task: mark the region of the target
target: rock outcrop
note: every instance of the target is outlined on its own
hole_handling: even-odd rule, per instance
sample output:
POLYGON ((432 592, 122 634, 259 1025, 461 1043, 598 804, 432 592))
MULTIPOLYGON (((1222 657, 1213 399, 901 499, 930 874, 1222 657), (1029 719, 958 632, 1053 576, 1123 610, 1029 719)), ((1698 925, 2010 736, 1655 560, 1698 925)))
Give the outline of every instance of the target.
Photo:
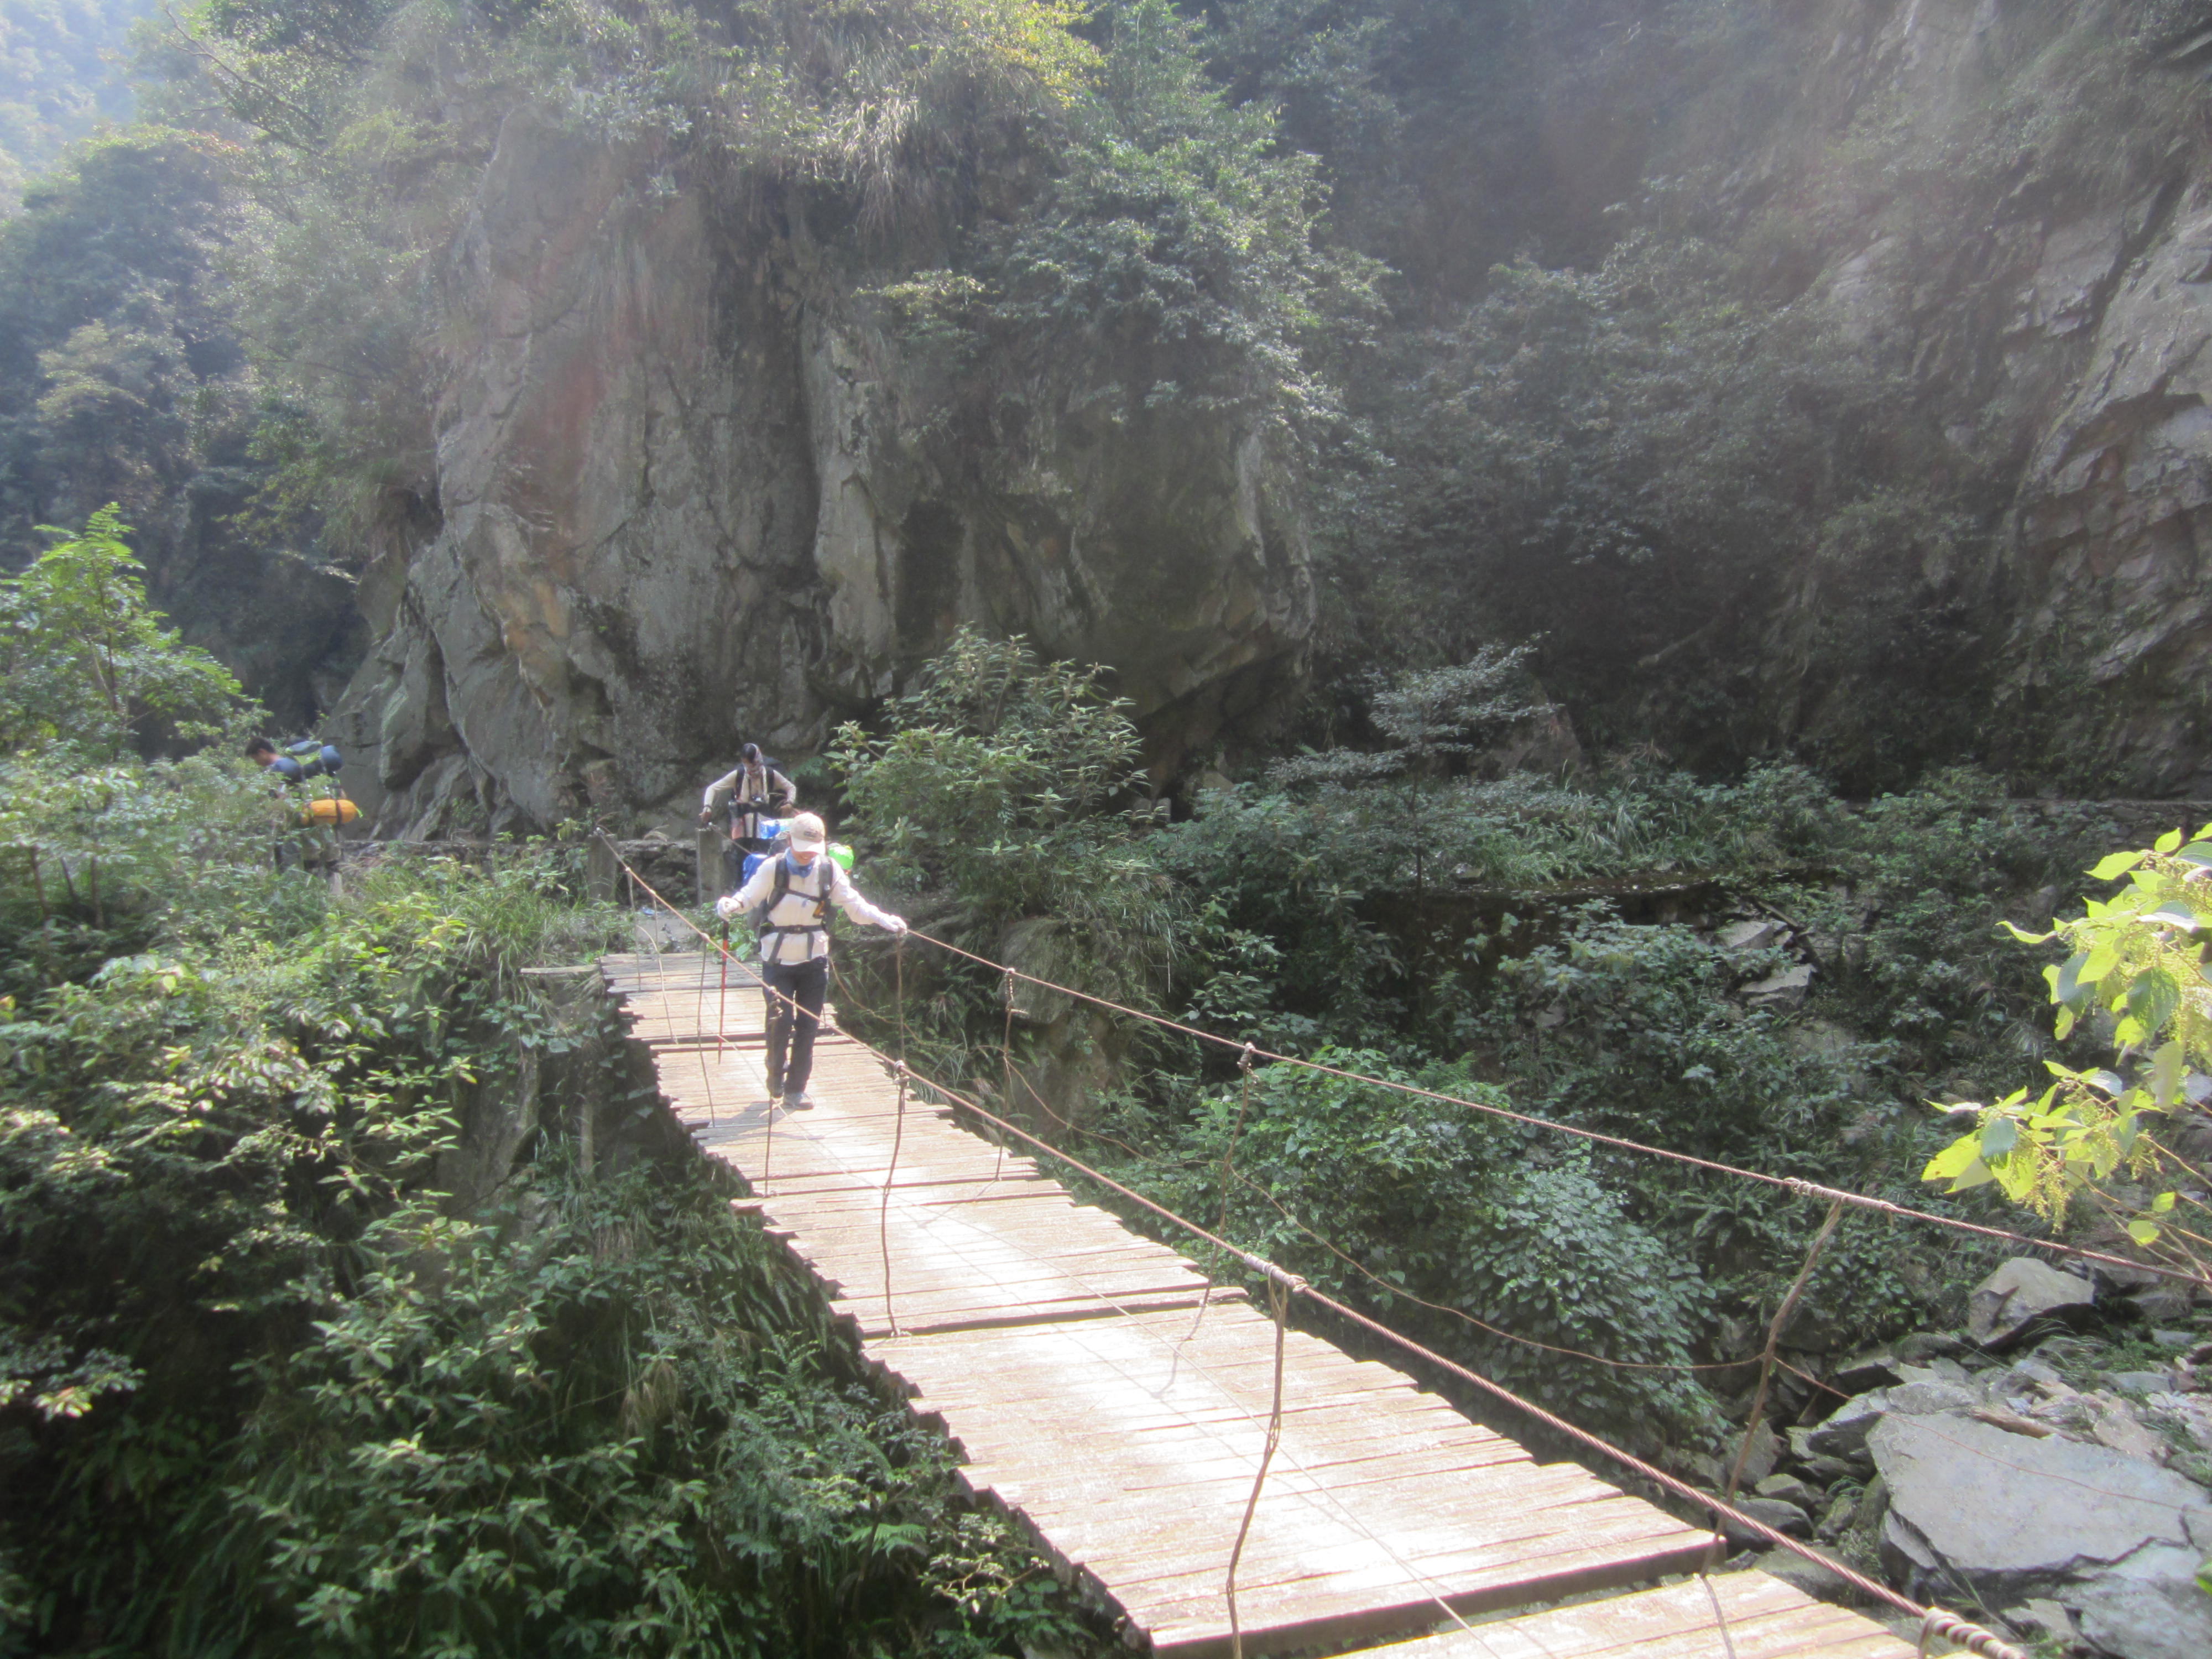
MULTIPOLYGON (((2212 1549, 2212 1346, 2194 1329, 2144 1332, 2124 1297, 2109 1303, 2136 1355, 2145 1340, 2170 1356, 2165 1363, 2114 1371, 2099 1367, 2094 1338, 2061 1334, 2027 1357, 1996 1353, 1979 1341, 1925 1334, 1836 1364, 1828 1385, 1874 1383, 1818 1419, 1790 1428, 1779 1469, 1756 1486, 1768 1520, 1787 1509, 1825 1550, 1914 1595, 1956 1607, 1963 1595, 2024 1639, 2040 1634, 2112 1659, 2181 1659, 2212 1651, 2212 1599, 2197 1577, 2212 1549)), ((2050 1316, 2086 1317, 2090 1284, 2026 1257, 2005 1264, 1974 1293, 1974 1327, 1994 1346, 2058 1329, 2050 1316)), ((1818 1594, 1849 1595, 1825 1569, 1774 1553, 1760 1560, 1818 1594)))
POLYGON ((930 434, 940 397, 863 297, 876 273, 815 240, 802 200, 775 201, 740 219, 703 184, 643 190, 635 160, 518 114, 507 120, 442 283, 442 306, 465 332, 437 412, 440 530, 424 546, 392 552, 362 584, 377 642, 330 732, 380 781, 371 809, 380 834, 553 824, 587 806, 619 813, 666 800, 723 769, 745 737, 786 757, 818 749, 835 724, 888 696, 963 623, 1028 635, 1042 652, 1109 664, 1146 727, 1163 775, 1255 714, 1300 664, 1315 607, 1297 503, 1260 436, 1226 416, 1170 410, 1119 425, 1047 421, 1043 445, 973 457, 930 434))
POLYGON ((1927 404, 1942 410, 1951 454, 1935 465, 1956 477, 1978 472, 1998 495, 1985 563, 1923 571, 1930 595, 1951 594, 1994 623, 1982 642, 2015 736, 1992 734, 1991 749, 2023 763, 2057 753, 2120 775, 2145 794, 2191 793, 2212 780, 2212 733, 2196 690, 2212 658, 2201 540, 2212 527, 2212 414, 2205 407, 2212 338, 2212 158, 2186 142, 2131 167, 2069 171, 2019 134, 2070 101, 2077 130, 2047 139, 2051 149, 2123 153, 2137 123, 2202 69, 2127 31, 2140 19, 2126 7, 2039 8, 1975 0, 1911 0, 1911 3, 1828 5, 1838 26, 1820 79, 1830 108, 1850 110, 1864 145, 1887 125, 1884 165, 1909 185, 1866 182, 1872 209, 1816 292, 1843 327, 1906 370, 1927 404), (2000 154, 2012 144, 2018 159, 1947 198, 1946 157, 2000 154), (2091 96, 2052 85, 2053 61, 2096 65, 2091 96))
MULTIPOLYGON (((434 534, 390 551, 362 586, 375 646, 330 734, 379 771, 384 833, 557 820, 587 805, 620 813, 674 797, 750 735, 792 757, 884 696, 963 621, 1113 667, 1143 720, 1161 777, 1255 729, 1297 679, 1315 617, 1300 487, 1247 415, 1172 403, 1104 422, 1047 387, 963 382, 908 340, 872 295, 911 273, 837 231, 798 186, 712 181, 559 131, 526 111, 509 118, 436 289, 450 372, 439 390, 434 534)), ((1592 261, 1626 228, 1677 236, 1686 218, 1764 294, 1882 381, 1899 427, 1871 467, 1883 500, 1925 507, 1937 530, 1885 529, 1850 559, 1814 558, 1712 670, 1758 687, 1736 744, 1850 757, 1881 747, 1881 669, 1838 659, 1821 632, 1844 594, 1898 585, 1905 614, 1946 617, 1937 699, 1996 700, 2002 719, 1963 721, 1957 738, 1983 759, 2152 795, 2212 791, 2212 719, 2197 691, 2212 665, 2212 621, 2199 541, 2212 526, 2212 156, 2189 105, 2212 48, 2187 33, 2167 45, 2122 0, 2063 7, 1967 0, 1818 0, 1735 15, 1703 46, 1668 27, 1621 31, 1610 7, 1569 24, 1528 118, 1547 135, 1611 131, 1583 72, 1590 57, 1678 95, 1556 195, 1571 205, 1516 208, 1563 257, 1592 261)))
POLYGON ((1886 1417, 1868 1443, 1890 1498, 1882 1542, 1934 1582, 1952 1573, 1968 1580, 1990 1605, 2010 1607, 2043 1598, 2069 1607, 2088 1641, 2125 1659, 2182 1659, 2212 1650, 2212 1601, 2193 1583, 2197 1565, 2212 1548, 2212 1497, 2204 1487, 2142 1459, 2057 1436, 2034 1438, 1954 1413, 1886 1417))
MULTIPOLYGON (((1990 0, 1820 0, 1707 24, 1711 38, 1619 47, 1623 82, 1683 75, 1611 212, 1664 235, 1686 215, 1697 233, 1896 389, 1885 395, 1900 428, 1923 434, 1879 463, 1892 500, 1944 503, 1950 532, 1919 536, 1899 527, 1817 568, 1778 602, 1762 643, 1715 669, 1755 665, 1768 741, 1850 755, 1883 689, 1871 662, 1822 662, 1819 641, 1832 606, 1859 590, 1901 581, 1922 617, 1947 617, 1948 696, 1993 697, 2003 720, 1962 738, 1985 760, 2112 781, 2142 795, 2184 795, 2212 785, 2212 724, 2199 691, 2212 657, 2204 545, 2212 523, 2212 152, 2203 141, 2203 86, 2212 38, 2184 9, 2106 0, 2063 7, 1990 0)), ((1577 80, 1562 64, 1559 119, 1601 122, 1607 112, 1576 106, 1577 80)), ((1618 233, 1595 217, 1576 228, 1586 245, 1618 233)))
POLYGON ((2003 1346, 2035 1328, 2039 1321, 2071 1319, 2087 1314, 2094 1305, 2094 1290, 2087 1279, 2062 1272, 2033 1258, 2017 1258, 2004 1264, 1975 1289, 1969 1300, 1969 1333, 1977 1342, 1990 1347, 2003 1346))

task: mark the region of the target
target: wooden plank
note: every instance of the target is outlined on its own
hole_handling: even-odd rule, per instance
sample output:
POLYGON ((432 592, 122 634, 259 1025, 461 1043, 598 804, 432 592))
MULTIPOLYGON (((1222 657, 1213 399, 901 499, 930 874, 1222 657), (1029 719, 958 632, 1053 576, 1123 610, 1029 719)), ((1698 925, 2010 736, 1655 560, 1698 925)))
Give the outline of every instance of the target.
MULTIPOLYGON (((1276 1380, 1276 1329, 1239 1290, 1209 1286, 1200 1263, 1079 1200, 1037 1164, 968 1131, 946 1108, 900 1094, 884 1063, 856 1042, 826 1031, 817 1044, 812 1111, 769 1113, 763 1097, 764 1009, 750 975, 702 955, 611 958, 603 971, 697 1144, 753 1184, 747 1206, 822 1285, 835 1313, 860 1332, 864 1352, 963 1452, 963 1483, 1012 1509, 1060 1567, 1121 1610, 1156 1652, 1194 1656, 1226 1650, 1225 1567, 1262 1453, 1276 1380)), ((1257 1504, 1238 1577, 1248 1652, 1432 1626, 1442 1608, 1509 1607, 1653 1577, 1702 1557, 1710 1537, 1571 1464, 1537 1465, 1518 1444, 1466 1417, 1397 1370, 1293 1330, 1281 1343, 1282 1441, 1257 1504)), ((1810 1630, 1799 1610, 1757 1613, 1810 1630)))
POLYGON ((1641 1659, 1711 1659, 1732 1647, 1738 1659, 1911 1659, 1917 1649, 1862 1615, 1816 1601, 1769 1574, 1754 1571, 1717 1575, 1708 1582, 1697 1580, 1480 1625, 1471 1631, 1444 1630, 1427 1638, 1361 1650, 1360 1659, 1594 1659, 1632 1653, 1641 1659))

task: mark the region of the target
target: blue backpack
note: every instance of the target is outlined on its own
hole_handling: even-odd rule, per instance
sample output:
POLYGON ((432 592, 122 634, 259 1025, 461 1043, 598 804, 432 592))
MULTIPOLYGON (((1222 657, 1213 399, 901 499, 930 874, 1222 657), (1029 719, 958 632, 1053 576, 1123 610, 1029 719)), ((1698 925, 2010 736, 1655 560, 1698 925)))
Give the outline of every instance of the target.
POLYGON ((310 738, 286 744, 270 769, 289 781, 299 782, 319 777, 336 777, 343 767, 343 757, 337 747, 310 738))

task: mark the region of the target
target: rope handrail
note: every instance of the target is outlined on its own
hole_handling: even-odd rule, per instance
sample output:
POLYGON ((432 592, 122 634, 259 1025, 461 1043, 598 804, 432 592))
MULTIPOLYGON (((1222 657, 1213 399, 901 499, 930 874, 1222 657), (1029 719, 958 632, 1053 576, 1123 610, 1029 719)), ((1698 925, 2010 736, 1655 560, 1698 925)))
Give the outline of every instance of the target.
MULTIPOLYGON (((1700 1510, 1736 1523, 1744 1532, 1831 1571, 1862 1593, 1922 1621, 1923 1630, 1939 1632, 1987 1659, 2029 1659, 2021 1649, 1943 1609, 1923 1605, 1797 1540, 1533 1401, 1314 1287, 1302 1277, 1219 1236, 1085 1164, 1081 1160, 856 1037, 851 1037, 896 1074, 902 1073, 1000 1130, 1081 1173, 1084 1176, 1226 1254, 1289 1297, 1302 1297, 1389 1344, 1460 1379, 1700 1510)), ((639 885, 707 945, 729 954, 722 945, 643 881, 625 862, 624 867, 639 885)), ((945 943, 916 933, 927 943, 945 943)))
POLYGON ((1994 1240, 2168 1278, 2212 1291, 2212 1279, 2202 1273, 2124 1257, 1910 1207, 1886 1200, 1803 1179, 1759 1171, 1462 1097, 1272 1051, 1011 968, 947 941, 910 928, 908 935, 983 966, 1046 989, 1228 1049, 1255 1054, 1261 1060, 1466 1109, 1523 1125, 1790 1191, 1796 1194, 1946 1228, 1994 1240))
POLYGON ((1506 1387, 1434 1351, 1319 1290, 1303 1278, 1252 1252, 1247 1251, 1105 1175, 935 1080, 924 1078, 926 1085, 972 1113, 1190 1234, 1235 1257, 1274 1287, 1336 1314, 1403 1351, 1437 1366, 1692 1504, 1736 1522, 1747 1532, 1833 1572, 1862 1591, 1953 1637, 1987 1659, 2027 1659, 2020 1649, 1946 1612, 1920 1604, 1778 1530, 1542 1407, 1506 1387))
MULTIPOLYGON (((1740 1360, 1686 1364, 1626 1361, 1590 1352, 1549 1344, 1509 1331, 1476 1318, 1462 1310, 1434 1303, 1413 1294, 1405 1288, 1382 1279, 1352 1260, 1319 1231, 1290 1214, 1275 1198, 1238 1171, 1235 1177, 1240 1184, 1267 1200, 1296 1228, 1332 1255, 1343 1261, 1394 1297, 1427 1309, 1452 1316, 1500 1339, 1537 1350, 1620 1369, 1627 1370, 1681 1372, 1694 1372, 1740 1369, 1763 1364, 1763 1355, 1752 1355, 1740 1360)), ((1037 1141, 1024 1132, 1015 1130, 1022 1139, 1044 1147, 1053 1155, 1104 1185, 1151 1208, 1158 1208, 1131 1189, 1123 1187, 1047 1142, 1037 1141)), ((735 958, 725 943, 712 939, 633 871, 629 871, 640 887, 706 942, 715 945, 726 961, 735 958)), ((909 1073, 915 1082, 925 1084, 958 1102, 962 1106, 995 1124, 1002 1122, 981 1106, 918 1072, 909 1073)), ((1845 1392, 1778 1357, 1776 1363, 1779 1369, 1788 1371, 1809 1386, 1841 1400, 1850 1397, 1845 1392)), ((2006 1468, 2023 1472, 2020 1468, 1981 1449, 1929 1430, 1934 1437, 1960 1450, 2006 1468)), ((1039 1106, 1061 1127, 1074 1133, 1095 1137, 1098 1133, 1069 1122, 1054 1112, 1024 1079, 1025 1089, 1039 1106)), ((825 1018, 824 1029, 836 1030, 870 1053, 889 1067, 898 1064, 851 1032, 830 1025, 825 1018)), ((2116 1495, 2108 1490, 2076 1481, 2065 1480, 2061 1483, 2077 1486, 2097 1496, 2109 1498, 2116 1495)), ((1192 1230, 1210 1242, 1219 1243, 1202 1230, 1164 1211, 1158 1212, 1178 1224, 1192 1230)), ((800 1006, 787 994, 762 984, 759 988, 790 1005, 796 1012, 800 1006)), ((1248 1043, 1239 1047, 1261 1059, 1267 1057, 1266 1053, 1248 1043)), ((1112 1144, 1136 1156, 1134 1149, 1110 1136, 1103 1137, 1112 1144)), ((1401 1087, 1386 1079, 1371 1079, 1382 1087, 1401 1087)), ((1029 977, 1018 974, 1018 970, 1008 969, 1004 971, 1010 976, 1029 977)), ((943 944, 925 935, 915 934, 927 942, 943 944)), ((1234 1247, 1224 1245, 1233 1254, 1243 1255, 1234 1247)), ((2039 1241, 2023 1239, 2027 1243, 2038 1244, 2039 1241)), ((1827 1193, 1828 1189, 1815 1188, 1815 1191, 1827 1193)), ((1442 1099, 1453 1100, 1453 1097, 1437 1097, 1442 1099)), ((1465 1103, 1480 1107, 1482 1103, 1465 1103)), ((1002 1140, 999 1145, 1003 1158, 1002 1140)), ((1931 1217, 1930 1219, 1942 1220, 1946 1218, 1931 1217)), ((1218 1042, 1228 1040, 1212 1038, 1218 1042)))

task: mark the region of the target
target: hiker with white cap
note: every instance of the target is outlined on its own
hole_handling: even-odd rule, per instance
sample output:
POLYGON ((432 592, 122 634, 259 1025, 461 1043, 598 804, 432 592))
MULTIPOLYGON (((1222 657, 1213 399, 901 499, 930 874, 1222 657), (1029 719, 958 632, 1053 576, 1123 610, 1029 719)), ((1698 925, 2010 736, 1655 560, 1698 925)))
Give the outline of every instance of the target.
POLYGON ((826 996, 830 955, 829 910, 833 902, 854 920, 900 935, 907 932, 906 921, 869 903, 826 848, 826 830, 818 815, 799 813, 787 823, 790 849, 762 862, 737 893, 717 901, 717 912, 725 921, 757 910, 761 922, 761 974, 767 1001, 766 1073, 770 1098, 796 1110, 812 1106, 807 1093, 815 1039, 826 996))

